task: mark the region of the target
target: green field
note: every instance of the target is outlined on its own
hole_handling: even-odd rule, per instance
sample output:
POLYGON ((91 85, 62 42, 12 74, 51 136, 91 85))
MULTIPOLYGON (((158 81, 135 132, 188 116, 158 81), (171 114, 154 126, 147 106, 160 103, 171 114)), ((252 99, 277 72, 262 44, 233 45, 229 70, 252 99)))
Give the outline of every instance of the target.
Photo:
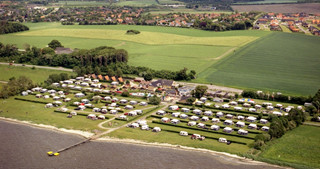
POLYGON ((93 132, 91 131, 97 129, 101 130, 98 126, 98 124, 103 121, 98 120, 94 121, 93 120, 89 120, 84 116, 75 116, 71 118, 66 118, 67 114, 57 113, 53 112, 55 108, 50 108, 48 109, 44 108, 44 104, 34 103, 22 101, 14 100, 14 96, 10 98, 5 100, 0 100, 0 109, 1 113, 0 116, 3 117, 11 118, 24 121, 30 121, 34 123, 39 124, 51 125, 60 128, 74 129, 79 130, 88 131, 93 132))
POLYGON ((257 1, 243 2, 239 2, 234 4, 269 4, 284 3, 296 3, 299 1, 297 0, 264 0, 262 1, 257 1))
MULTIPOLYGON (((274 160, 275 161, 280 161, 290 163, 303 165, 314 168, 320 168, 320 144, 319 146, 320 138, 320 127, 308 126, 301 126, 291 131, 290 131, 281 138, 277 140, 262 153, 261 157, 274 160)), ((307 168, 302 166, 298 168, 307 168)))
POLYGON ((192 14, 201 13, 225 13, 230 14, 233 12, 229 11, 225 11, 209 10, 199 10, 183 8, 167 8, 169 9, 153 10, 149 13, 154 14, 160 14, 177 13, 188 13, 192 14))
POLYGON ((236 86, 246 88, 260 89, 284 92, 284 93, 312 95, 319 89, 320 83, 319 75, 320 73, 320 68, 318 63, 320 63, 320 57, 318 53, 318 46, 320 42, 320 38, 318 37, 302 35, 298 34, 280 33, 275 32, 252 43, 237 51, 229 57, 220 61, 219 63, 213 65, 209 68, 199 74, 198 82, 212 82, 223 85, 236 86))
POLYGON ((0 65, 0 70, 1 74, 0 79, 2 81, 10 81, 8 80, 12 77, 16 77, 17 78, 20 76, 25 76, 31 79, 33 82, 38 83, 44 82, 48 77, 49 75, 53 74, 68 73, 69 75, 73 75, 73 73, 71 72, 60 71, 56 70, 42 69, 39 68, 33 69, 30 67, 14 66, 4 65, 0 65))
POLYGON ((72 7, 87 6, 85 7, 90 6, 106 6, 111 4, 109 2, 99 1, 57 1, 59 2, 49 3, 50 6, 57 6, 72 7))
POLYGON ((116 5, 121 6, 130 6, 141 7, 153 5, 158 5, 158 3, 154 0, 120 0, 119 2, 115 3, 116 5))
POLYGON ((25 25, 30 26, 30 31, 4 35, 0 35, 0 41, 4 43, 17 44, 21 49, 25 43, 39 47, 45 47, 52 39, 56 39, 62 42, 65 47, 78 48, 92 48, 104 45, 126 49, 129 53, 129 65, 140 66, 145 66, 159 70, 165 69, 170 70, 179 70, 185 67, 191 70, 195 70, 198 74, 197 79, 193 82, 209 83, 241 88, 245 89, 247 88, 263 90, 277 91, 288 94, 301 95, 305 95, 314 94, 320 85, 320 80, 317 78, 320 73, 320 69, 317 65, 320 61, 317 49, 317 46, 320 42, 320 38, 311 36, 264 31, 249 30, 243 31, 212 32, 193 29, 181 28, 147 26, 117 25, 97 25, 85 26, 77 25, 63 26, 59 23, 29 23, 25 25), (139 30, 142 33, 138 35, 126 35, 126 30, 133 29, 139 30))

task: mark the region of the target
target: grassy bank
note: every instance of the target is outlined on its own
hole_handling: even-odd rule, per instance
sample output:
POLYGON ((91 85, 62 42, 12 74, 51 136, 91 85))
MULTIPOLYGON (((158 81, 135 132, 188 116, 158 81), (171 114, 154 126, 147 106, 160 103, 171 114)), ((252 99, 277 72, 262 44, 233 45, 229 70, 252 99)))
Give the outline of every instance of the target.
POLYGON ((261 157, 267 159, 271 161, 277 161, 286 163, 290 164, 299 168, 306 168, 305 166, 312 168, 320 168, 320 154, 319 156, 320 148, 319 142, 320 140, 320 127, 310 126, 306 126, 304 125, 297 128, 292 131, 287 132, 283 137, 273 142, 268 147, 261 155, 261 157))

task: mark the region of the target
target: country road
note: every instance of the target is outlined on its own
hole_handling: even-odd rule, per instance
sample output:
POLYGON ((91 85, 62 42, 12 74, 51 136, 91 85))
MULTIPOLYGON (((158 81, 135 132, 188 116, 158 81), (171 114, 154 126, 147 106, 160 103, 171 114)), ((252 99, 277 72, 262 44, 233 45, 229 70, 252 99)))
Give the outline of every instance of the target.
MULTIPOLYGON (((54 67, 44 66, 30 65, 18 64, 14 63, 13 66, 17 66, 32 67, 44 69, 49 69, 56 70, 67 71, 71 72, 74 70, 70 69, 61 67, 54 67)), ((0 65, 9 65, 9 63, 4 62, 0 62, 0 65)))

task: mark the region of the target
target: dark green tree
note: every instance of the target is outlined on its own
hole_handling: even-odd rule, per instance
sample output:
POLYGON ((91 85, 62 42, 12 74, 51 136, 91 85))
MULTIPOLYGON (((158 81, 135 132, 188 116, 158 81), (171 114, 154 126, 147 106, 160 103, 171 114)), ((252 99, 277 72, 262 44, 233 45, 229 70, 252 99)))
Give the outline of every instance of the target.
POLYGON ((205 95, 206 91, 207 91, 208 87, 203 85, 199 85, 199 87, 198 85, 192 93, 194 97, 199 98, 200 98, 205 95))
POLYGON ((149 98, 149 104, 155 105, 159 105, 161 103, 161 99, 155 95, 149 98))
POLYGON ((48 45, 49 47, 55 50, 57 47, 63 47, 61 43, 57 40, 52 40, 48 45))

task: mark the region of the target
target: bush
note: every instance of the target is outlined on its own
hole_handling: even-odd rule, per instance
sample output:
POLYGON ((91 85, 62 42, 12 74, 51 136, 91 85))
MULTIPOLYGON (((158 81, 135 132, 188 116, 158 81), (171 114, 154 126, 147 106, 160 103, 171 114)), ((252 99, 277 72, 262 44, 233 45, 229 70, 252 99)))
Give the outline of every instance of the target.
POLYGON ((140 34, 140 31, 136 30, 127 30, 127 34, 140 34))
POLYGON ((159 105, 161 103, 161 99, 155 95, 149 98, 149 103, 153 105, 159 105))
POLYGON ((120 95, 124 97, 129 97, 130 95, 131 94, 127 91, 125 91, 120 95))

